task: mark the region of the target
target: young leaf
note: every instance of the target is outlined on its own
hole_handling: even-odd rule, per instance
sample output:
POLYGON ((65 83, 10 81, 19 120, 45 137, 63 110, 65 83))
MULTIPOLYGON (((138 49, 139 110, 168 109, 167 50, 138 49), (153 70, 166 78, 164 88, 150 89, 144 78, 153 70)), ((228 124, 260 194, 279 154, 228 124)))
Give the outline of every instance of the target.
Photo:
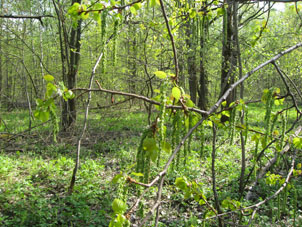
POLYGON ((53 81, 54 79, 54 77, 50 75, 46 75, 44 76, 44 80, 45 80, 49 82, 53 81))
POLYGON ((172 91, 172 95, 176 100, 177 102, 179 100, 181 96, 181 92, 179 88, 177 87, 173 87, 172 91))
POLYGON ((187 184, 184 178, 177 178, 175 182, 176 187, 177 187, 182 190, 185 190, 187 188, 187 184))
POLYGON ((122 200, 118 199, 114 199, 113 204, 112 202, 112 207, 115 214, 120 214, 124 213, 124 212, 127 208, 127 206, 122 200))
POLYGON ((167 76, 167 74, 165 72, 161 71, 157 71, 153 73, 156 74, 154 75, 161 79, 165 79, 167 76))
POLYGON ((136 15, 137 11, 136 13, 136 9, 133 5, 132 7, 131 5, 130 10, 133 15, 136 15))
POLYGON ((162 148, 166 153, 170 153, 172 149, 171 144, 166 141, 165 140, 162 144, 162 148))
POLYGON ((187 107, 194 107, 194 104, 192 100, 191 99, 187 99, 186 104, 187 107))

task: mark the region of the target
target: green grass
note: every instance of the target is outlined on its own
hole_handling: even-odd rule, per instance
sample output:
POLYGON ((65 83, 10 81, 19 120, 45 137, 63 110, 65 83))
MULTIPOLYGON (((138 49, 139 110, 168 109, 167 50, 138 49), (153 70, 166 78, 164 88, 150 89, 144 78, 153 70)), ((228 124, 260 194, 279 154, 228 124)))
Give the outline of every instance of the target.
MULTIPOLYGON (((91 111, 88 123, 88 129, 82 141, 81 164, 78 174, 74 192, 71 196, 66 195, 74 165, 76 135, 81 131, 83 115, 79 114, 77 129, 77 134, 66 137, 59 134, 59 144, 53 144, 51 140, 50 125, 40 128, 35 128, 31 133, 15 139, 9 146, 5 146, 4 140, 0 143, 1 147, 0 160, 0 226, 107 226, 111 218, 112 211, 111 204, 114 199, 122 197, 128 200, 128 205, 132 204, 136 196, 136 188, 125 183, 115 185, 111 183, 112 178, 121 172, 129 175, 135 171, 136 154, 142 133, 147 126, 147 114, 138 111, 111 110, 113 111, 91 111)), ((190 151, 187 157, 187 166, 183 166, 183 151, 181 151, 180 168, 168 171, 163 196, 164 202, 162 206, 163 214, 161 218, 161 226, 201 226, 201 220, 207 212, 207 208, 196 203, 193 198, 185 198, 184 193, 176 188, 174 184, 176 178, 186 176, 188 180, 200 183, 200 188, 213 206, 213 197, 211 175, 211 166, 212 132, 211 128, 205 127, 206 140, 204 157, 200 157, 200 136, 198 131, 193 137, 190 151)), ((218 130, 216 167, 218 191, 221 201, 228 198, 238 199, 238 181, 240 173, 240 164, 241 154, 238 130, 234 142, 230 147, 229 132, 229 125, 222 129, 218 130)), ((28 128, 28 115, 26 111, 15 111, 8 113, 1 113, 6 126, 1 125, 1 132, 20 133, 28 128)), ((257 128, 262 131, 265 110, 262 104, 250 104, 249 109, 249 123, 251 128, 257 128)), ((246 147, 248 168, 251 168, 251 160, 254 149, 254 143, 249 138, 254 134, 250 132, 246 147)), ((257 219, 257 223, 268 223, 272 220, 269 215, 269 211, 265 211, 263 218, 257 219)), ((157 195, 154 187, 145 198, 146 203, 157 195)), ((170 154, 163 152, 160 166, 164 165, 170 154)), ((152 164, 151 179, 161 169, 152 164)), ((272 193, 275 189, 271 188, 264 184, 263 193, 272 193)), ((288 112, 289 122, 293 121, 296 113, 292 110, 288 112)), ((274 151, 266 152, 267 158, 272 156, 274 151)), ((274 108, 274 112, 279 111, 281 107, 274 108)), ((166 135, 171 135, 169 127, 166 135)), ((279 120, 276 127, 281 124, 279 120)), ((209 227, 214 223, 209 222, 209 227)), ((280 165, 277 170, 282 169, 280 165)))

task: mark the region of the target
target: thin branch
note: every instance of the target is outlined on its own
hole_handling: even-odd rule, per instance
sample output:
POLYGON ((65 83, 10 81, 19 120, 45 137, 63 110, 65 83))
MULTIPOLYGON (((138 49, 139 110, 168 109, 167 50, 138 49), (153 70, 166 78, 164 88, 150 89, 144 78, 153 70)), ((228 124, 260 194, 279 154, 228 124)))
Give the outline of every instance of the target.
POLYGON ((26 15, 28 16, 24 15, 25 16, 21 15, 0 15, 0 18, 18 19, 36 19, 40 21, 38 22, 40 22, 42 26, 44 26, 42 20, 42 18, 49 17, 53 17, 51 18, 55 17, 51 15, 42 15, 36 16, 26 15))
POLYGON ((165 21, 166 25, 171 41, 171 43, 173 51, 174 56, 175 72, 175 76, 177 80, 178 78, 178 73, 179 69, 178 64, 177 53, 175 44, 174 40, 170 27, 169 23, 164 6, 163 1, 161 0, 159 0, 160 2, 161 7, 162 11, 165 21))
POLYGON ((295 157, 294 157, 291 164, 291 168, 287 176, 285 181, 282 185, 273 195, 258 203, 249 208, 255 207, 255 210, 254 210, 247 226, 251 225, 252 222, 258 209, 260 208, 260 206, 264 204, 270 200, 276 197, 279 193, 283 191, 289 182, 294 169, 295 159, 295 157))
MULTIPOLYGON (((241 208, 231 211, 216 215, 217 216, 208 217, 210 218, 203 219, 200 221, 205 221, 219 217, 226 216, 224 215, 229 215, 239 211, 242 211, 254 208, 259 209, 259 207, 270 200, 274 198, 281 192, 282 192, 289 182, 291 176, 293 172, 295 159, 292 160, 291 168, 287 176, 285 181, 277 191, 271 196, 262 201, 258 202, 258 203, 247 207, 241 208)), ((255 212, 254 210, 253 214, 255 212)))
MULTIPOLYGON (((124 92, 111 90, 106 89, 102 88, 99 82, 97 81, 95 82, 99 85, 99 89, 94 89, 78 88, 72 89, 73 91, 77 90, 89 92, 93 91, 94 92, 103 92, 118 95, 126 96, 131 97, 142 100, 155 105, 161 105, 161 103, 144 96, 131 93, 124 92)), ((191 107, 187 107, 187 111, 188 110, 201 114, 205 114, 208 112, 206 111, 191 107)), ((181 106, 171 105, 167 105, 166 108, 171 109, 180 109, 178 110, 185 109, 181 106)))
POLYGON ((294 96, 290 90, 290 88, 285 78, 285 77, 282 72, 278 66, 275 61, 273 62, 272 63, 276 69, 280 76, 283 82, 284 83, 288 93, 290 97, 291 97, 295 107, 298 113, 301 114, 301 112, 299 108, 296 100, 294 96))
MULTIPOLYGON (((85 133, 87 127, 87 123, 89 111, 89 108, 92 96, 92 92, 90 90, 88 93, 88 98, 85 112, 84 119, 83 127, 81 132, 78 138, 77 143, 77 154, 76 161, 72 176, 69 188, 68 189, 68 195, 72 194, 74 186, 76 180, 76 176, 80 161, 81 141, 85 133)), ((104 43, 103 49, 98 58, 92 70, 89 83, 89 89, 91 89, 95 75, 96 70, 104 54, 105 47, 106 47, 109 42, 114 36, 113 33, 108 39, 105 44, 104 43)))
MULTIPOLYGON (((288 151, 290 150, 291 144, 288 142, 281 152, 278 152, 278 154, 275 154, 275 156, 267 162, 267 164, 263 167, 262 167, 258 173, 255 181, 249 189, 248 193, 246 194, 246 198, 247 200, 251 199, 253 192, 253 191, 257 184, 260 179, 263 178, 272 165, 276 163, 278 156, 278 155, 282 155, 288 151)), ((289 140, 292 140, 293 137, 297 137, 300 133, 302 129, 302 128, 300 125, 295 132, 294 135, 291 136, 289 140)))
MULTIPOLYGON (((253 69, 240 79, 236 82, 230 86, 230 87, 217 102, 213 105, 211 109, 204 114, 201 120, 196 123, 188 132, 183 138, 181 141, 170 156, 163 169, 153 180, 152 182, 146 185, 147 189, 143 192, 140 198, 136 201, 135 205, 131 208, 129 212, 133 212, 139 202, 146 191, 161 179, 162 180, 163 180, 162 176, 164 176, 167 172, 169 167, 177 154, 185 142, 197 127, 202 124, 204 120, 208 118, 208 116, 215 112, 219 107, 221 104, 227 97, 232 91, 234 89, 243 82, 251 76, 251 75, 265 66, 278 59, 284 55, 289 53, 298 48, 302 46, 302 43, 299 43, 295 45, 282 52, 265 62, 253 69)), ((147 216, 149 219, 153 213, 153 211, 160 205, 157 203, 155 203, 148 214, 143 221, 145 224, 147 216)), ((221 215, 216 215, 219 216, 223 216, 221 215)))

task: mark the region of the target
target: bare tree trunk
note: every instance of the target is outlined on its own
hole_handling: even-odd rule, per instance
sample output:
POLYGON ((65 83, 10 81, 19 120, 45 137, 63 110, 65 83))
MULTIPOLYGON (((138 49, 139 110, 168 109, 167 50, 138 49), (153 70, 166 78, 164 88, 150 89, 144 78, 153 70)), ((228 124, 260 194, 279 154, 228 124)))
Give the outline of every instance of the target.
POLYGON ((207 27, 207 22, 204 16, 201 22, 200 31, 200 61, 199 65, 200 69, 199 86, 198 92, 199 96, 198 107, 203 110, 206 110, 208 107, 208 77, 205 71, 204 64, 204 57, 205 49, 204 51, 205 45, 205 39, 207 27))
MULTIPOLYGON (((59 33, 61 54, 62 70, 62 77, 65 84, 67 84, 68 89, 72 89, 76 87, 76 79, 78 71, 80 58, 81 36, 81 25, 82 21, 80 19, 76 28, 72 28, 69 36, 67 29, 65 25, 65 19, 61 7, 61 5, 53 0, 53 4, 55 8, 58 19, 58 27, 59 33)), ((65 132, 69 128, 75 123, 76 119, 76 103, 75 99, 70 99, 67 101, 63 100, 62 115, 61 120, 62 128, 65 132)), ((72 4, 76 3, 76 2, 81 4, 81 0, 72 0, 72 4)))
MULTIPOLYGON (((2 63, 2 39, 3 35, 2 26, 2 20, 0 20, 0 107, 2 103, 2 82, 3 78, 2 63)), ((2 10, 3 8, 3 1, 1 0, 0 7, 2 10)))
MULTIPOLYGON (((234 1, 230 0, 226 0, 228 6, 225 10, 225 13, 223 19, 223 33, 222 60, 221 77, 221 81, 220 96, 222 96, 225 92, 227 90, 231 87, 229 86, 234 83, 234 67, 236 64, 236 54, 234 48, 234 41, 233 18, 233 14, 235 14, 238 12, 234 12, 234 6, 233 8, 234 1)), ((227 103, 226 107, 236 99, 236 90, 233 90, 226 99, 227 103)), ((224 122, 228 120, 227 116, 223 115, 221 121, 224 122)))
MULTIPOLYGON (((68 66, 69 71, 67 75, 68 89, 72 89, 76 87, 76 80, 79 66, 80 56, 80 52, 81 42, 80 44, 81 38, 81 23, 82 21, 80 20, 76 29, 72 29, 69 42, 69 50, 73 49, 76 51, 70 51, 70 62, 68 66)), ((76 100, 74 99, 69 99, 68 102, 68 111, 67 116, 68 114, 68 119, 67 124, 64 125, 67 127, 69 127, 73 125, 73 124, 76 120, 76 100)), ((77 1, 73 1, 73 3, 76 2, 81 3, 81 1, 79 0, 77 1)))
POLYGON ((197 87, 198 85, 196 67, 196 60, 195 51, 196 47, 195 40, 196 35, 195 33, 196 27, 194 19, 190 19, 186 24, 186 43, 188 50, 187 62, 189 78, 189 87, 191 99, 196 105, 197 103, 197 87))

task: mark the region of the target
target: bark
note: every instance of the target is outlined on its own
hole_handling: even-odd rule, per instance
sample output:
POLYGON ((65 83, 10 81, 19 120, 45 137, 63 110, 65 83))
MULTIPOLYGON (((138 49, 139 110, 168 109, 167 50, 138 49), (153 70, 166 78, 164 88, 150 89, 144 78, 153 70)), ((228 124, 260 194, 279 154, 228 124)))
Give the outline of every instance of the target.
MULTIPOLYGON (((70 36, 69 46, 70 56, 70 62, 68 66, 68 70, 67 79, 68 89, 72 89, 76 87, 76 80, 78 72, 80 57, 80 53, 81 43, 80 45, 81 37, 81 20, 80 20, 76 29, 72 29, 70 36), (74 51, 70 50, 72 49, 76 50, 74 51)), ((67 105, 68 109, 68 113, 67 114, 68 118, 66 124, 64 124, 65 128, 67 128, 71 126, 76 120, 76 99, 69 99, 67 105)), ((73 1, 73 3, 76 2, 80 3, 82 1, 73 1)))
MULTIPOLYGON (((1 97, 2 91, 2 82, 3 78, 2 63, 2 54, 0 54, 0 107, 2 103, 2 95, 1 97)), ((0 53, 2 53, 2 39, 3 35, 2 28, 2 22, 0 19, 0 40, 1 38, 0 43, 0 53)), ((1 10, 3 7, 3 1, 1 1, 0 6, 1 10)))
POLYGON ((189 78, 189 87, 191 99, 196 105, 197 103, 197 84, 198 86, 196 67, 196 57, 195 48, 196 50, 195 38, 196 34, 195 33, 195 23, 194 19, 189 19, 189 20, 186 24, 186 43, 188 51, 187 61, 189 78))
POLYGON ((199 83, 198 95, 199 95, 198 107, 203 110, 207 110, 208 106, 208 77, 205 70, 204 65, 204 60, 205 36, 205 32, 207 29, 207 23, 205 18, 203 18, 201 22, 201 29, 200 34, 201 32, 200 39, 200 57, 199 68, 200 68, 199 83))
MULTIPOLYGON (((73 26, 69 35, 65 23, 65 19, 60 5, 53 0, 53 2, 58 18, 58 27, 60 42, 62 69, 62 77, 65 84, 67 84, 68 89, 72 89, 76 87, 76 79, 78 71, 80 59, 81 37, 81 19, 75 29, 73 26)), ((64 131, 73 126, 76 120, 76 103, 75 99, 70 99, 67 101, 63 100, 62 113, 61 119, 62 129, 64 131)), ((81 4, 81 0, 72 0, 71 5, 77 2, 81 4)))
MULTIPOLYGON (((223 38, 222 57, 221 80, 221 88, 220 96, 225 93, 225 91, 229 89, 230 85, 234 83, 234 66, 236 62, 236 54, 233 47, 234 40, 233 21, 233 14, 238 12, 234 12, 233 3, 231 0, 227 0, 228 6, 225 13, 223 20, 223 38)), ((228 105, 229 104, 234 101, 236 97, 235 96, 236 92, 234 89, 226 99, 228 105)))

